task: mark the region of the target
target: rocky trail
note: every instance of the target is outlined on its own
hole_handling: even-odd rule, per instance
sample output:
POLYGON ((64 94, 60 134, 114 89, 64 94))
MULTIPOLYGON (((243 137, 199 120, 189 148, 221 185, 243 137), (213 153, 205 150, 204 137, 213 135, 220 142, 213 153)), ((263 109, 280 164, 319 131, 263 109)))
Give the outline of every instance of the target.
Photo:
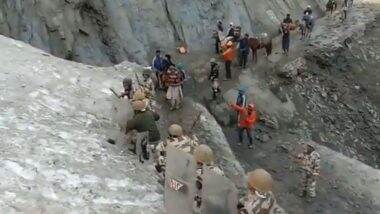
MULTIPOLYGON (((255 103, 262 119, 254 131, 254 150, 249 150, 246 145, 238 146, 236 132, 232 124, 236 121, 231 112, 225 109, 225 103, 214 103, 209 101, 210 87, 206 79, 210 57, 217 57, 206 51, 200 52, 194 51, 187 55, 174 55, 175 61, 184 63, 192 78, 184 85, 186 98, 182 109, 170 112, 163 94, 159 92, 156 106, 162 117, 158 125, 164 139, 169 124, 180 123, 188 134, 195 133, 202 143, 210 145, 216 153, 217 162, 225 171, 227 176, 242 190, 245 186, 243 173, 261 167, 267 169, 275 179, 275 192, 278 201, 288 212, 297 214, 322 213, 330 214, 353 213, 373 214, 380 213, 380 180, 379 161, 380 155, 379 94, 380 27, 377 22, 380 13, 380 4, 374 0, 357 0, 346 22, 340 23, 338 10, 333 16, 319 19, 312 38, 302 42, 293 34, 290 56, 284 56, 279 49, 281 42, 279 37, 274 39, 275 53, 267 59, 259 52, 259 62, 242 71, 234 66, 234 80, 222 83, 225 100, 234 102, 238 85, 248 86, 248 97, 255 103), (297 197, 299 170, 290 160, 298 141, 306 139, 314 140, 322 157, 322 175, 319 182, 317 199, 310 201, 297 197)), ((115 122, 111 120, 112 105, 115 99, 107 88, 112 87, 121 90, 121 80, 125 77, 134 78, 134 72, 140 72, 143 67, 128 62, 112 67, 101 68, 66 61, 12 39, 0 37, 1 51, 0 129, 2 145, 0 163, 1 179, 9 182, 1 182, 0 211, 5 213, 163 213, 163 189, 151 164, 140 164, 135 156, 128 152, 124 145, 109 145, 106 140, 119 134, 115 122)), ((51 41, 34 41, 37 29, 26 29, 25 35, 31 44, 44 47, 52 43, 53 54, 64 57, 72 48, 71 44, 83 41, 76 51, 75 59, 99 64, 122 60, 133 53, 119 50, 120 36, 130 34, 132 27, 139 28, 138 32, 145 32, 137 23, 122 29, 120 35, 102 35, 92 41, 88 41, 84 26, 79 26, 82 31, 78 41, 72 41, 72 36, 79 32, 62 29, 53 18, 48 24, 51 41), (99 61, 93 61, 85 53, 92 44, 101 43, 102 37, 113 37, 114 44, 101 44, 99 49, 92 49, 99 61), (55 41, 55 36, 64 33, 67 41, 55 41)), ((80 19, 74 18, 70 21, 73 26, 80 25, 80 20, 91 21, 105 18, 96 7, 107 7, 111 15, 115 8, 99 0, 95 5, 80 5, 85 10, 80 19)), ((139 51, 135 56, 143 62, 151 43, 167 35, 163 34, 156 38, 143 38, 141 42, 129 37, 128 42, 139 51)), ((205 30, 197 28, 196 32, 177 32, 177 36, 190 37, 200 35, 206 40, 205 30)), ((99 22, 97 27, 86 31, 106 33, 104 23, 99 22)), ((121 22, 116 20, 122 9, 108 21, 118 27, 121 22)), ((259 28, 274 31, 273 23, 265 22, 259 28)), ((23 5, 9 3, 5 8, 21 9, 23 5)), ((162 30, 183 28, 173 23, 162 30)), ((6 22, 10 31, 17 17, 6 22)), ((240 6, 233 14, 239 14, 241 1, 230 2, 240 6)), ((67 12, 74 5, 73 1, 67 1, 67 12)), ((203 48, 209 44, 190 41, 203 48)), ((152 12, 153 3, 142 9, 152 12)), ((156 22, 168 19, 167 13, 156 22)), ((17 38, 20 32, 8 32, 17 38)), ((243 16, 241 22, 246 26, 248 22, 243 16)), ((141 5, 137 1, 130 11, 141 5)), ((215 7, 228 8, 223 3, 215 7)), ((250 4, 245 4, 248 15, 250 4)), ((304 7, 297 3, 295 9, 304 7)), ((170 46, 174 39, 169 36, 170 46)), ((225 68, 221 65, 222 76, 225 68)))
MULTIPOLYGON (((340 11, 336 11, 332 16, 319 19, 312 38, 301 41, 297 35, 293 35, 290 56, 284 56, 279 48, 281 43, 280 38, 274 40, 275 47, 274 54, 267 59, 259 53, 259 63, 243 71, 231 81, 222 83, 225 99, 233 102, 236 95, 236 88, 240 85, 249 86, 248 96, 254 101, 261 115, 269 116, 276 125, 260 122, 254 133, 255 150, 249 150, 246 144, 239 147, 235 128, 226 125, 223 130, 236 157, 246 171, 261 167, 270 170, 276 181, 276 191, 279 203, 290 213, 378 213, 379 206, 380 174, 378 168, 379 154, 379 115, 378 94, 380 77, 373 68, 379 65, 377 48, 368 46, 377 40, 378 27, 375 23, 375 14, 379 14, 380 5, 369 2, 358 2, 350 12, 348 20, 342 23, 340 19, 340 11), (299 169, 289 158, 296 143, 305 139, 311 139, 318 143, 323 163, 322 169, 323 173, 319 183, 317 198, 311 202, 298 197, 299 169), (373 52, 365 53, 362 50, 368 47, 373 52), (361 177, 361 181, 357 181, 356 175, 361 177), (375 6, 371 10, 367 4, 375 6), (345 169, 336 170, 341 167, 345 169)), ((194 87, 195 83, 188 83, 187 95, 192 96, 200 102, 204 102, 203 97, 210 97, 210 89, 204 75, 208 70, 207 57, 202 57, 196 62, 187 65, 196 71, 195 79, 202 83, 194 87)), ((219 123, 229 125, 233 122, 228 112, 211 109, 219 123)), ((239 71, 239 67, 234 67, 233 71, 239 71)), ((221 62, 221 71, 225 70, 221 62)), ((206 106, 210 107, 206 100, 206 106)))

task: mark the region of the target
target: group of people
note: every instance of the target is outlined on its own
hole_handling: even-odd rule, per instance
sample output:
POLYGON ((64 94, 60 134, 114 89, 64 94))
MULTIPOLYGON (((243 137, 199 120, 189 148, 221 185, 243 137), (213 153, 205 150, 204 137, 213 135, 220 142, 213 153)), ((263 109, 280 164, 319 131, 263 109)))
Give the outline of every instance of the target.
MULTIPOLYGON (((158 173, 165 177, 167 154, 168 145, 180 151, 193 155, 194 159, 197 164, 196 179, 197 193, 194 199, 194 210, 200 209, 202 201, 202 177, 203 171, 207 168, 219 175, 225 176, 223 170, 214 163, 214 154, 211 148, 205 144, 201 144, 195 135, 191 137, 184 134, 183 128, 177 124, 172 124, 168 129, 168 137, 162 141, 156 123, 160 118, 158 114, 151 110, 147 105, 148 99, 141 90, 137 90, 132 96, 131 102, 135 114, 133 118, 127 122, 126 133, 135 130, 139 133, 147 132, 149 145, 145 145, 147 150, 153 154, 155 167, 158 173)), ((285 213, 283 209, 277 205, 273 192, 273 180, 271 175, 263 169, 257 169, 247 174, 247 185, 248 189, 245 196, 239 200, 237 207, 238 213, 242 214, 273 213, 285 213)), ((314 144, 304 144, 304 151, 296 156, 296 161, 302 164, 302 183, 300 195, 303 197, 307 195, 314 197, 316 196, 315 187, 320 168, 320 159, 319 155, 315 150, 314 144)), ((250 104, 245 108, 240 106, 246 105, 246 100, 243 90, 241 90, 236 104, 231 104, 230 107, 239 112, 239 137, 245 129, 250 139, 250 146, 253 144, 249 132, 256 118, 256 114, 254 110, 254 106, 250 104)))
POLYGON ((315 24, 315 21, 313 16, 312 13, 313 12, 310 5, 309 4, 305 10, 304 10, 301 22, 297 20, 298 21, 294 22, 293 21, 290 14, 287 14, 285 18, 283 20, 281 24, 280 30, 282 34, 282 44, 283 54, 288 55, 289 51, 290 43, 290 35, 291 31, 296 29, 298 27, 301 37, 300 39, 302 40, 306 38, 310 38, 313 29, 315 24))
MULTIPOLYGON (((161 51, 157 50, 150 69, 146 69, 143 73, 143 79, 141 83, 137 77, 138 87, 134 86, 132 79, 127 78, 123 80, 124 91, 118 96, 130 100, 135 116, 127 122, 125 133, 129 135, 132 130, 138 133, 146 133, 148 137, 146 144, 141 144, 145 160, 151 157, 148 153, 153 155, 154 165, 157 172, 164 178, 166 169, 167 155, 167 147, 171 146, 180 151, 193 155, 194 159, 197 164, 197 185, 198 189, 197 196, 194 200, 195 208, 199 208, 201 204, 202 174, 205 167, 224 177, 223 169, 214 164, 214 155, 212 149, 208 146, 200 143, 196 135, 190 136, 186 135, 182 127, 177 124, 172 124, 168 129, 168 137, 162 141, 157 122, 160 118, 159 114, 154 110, 153 100, 157 89, 166 89, 166 97, 170 102, 170 110, 179 109, 183 98, 182 89, 185 78, 185 72, 181 64, 174 64, 170 55, 166 54, 164 59, 161 55, 161 51)), ((263 169, 258 169, 247 174, 248 180, 247 184, 248 188, 246 196, 240 200, 237 209, 240 214, 273 213, 285 213, 277 204, 272 191, 273 180, 270 174, 263 169)), ((249 34, 241 35, 241 28, 230 24, 226 37, 232 38, 222 46, 221 41, 221 36, 224 31, 222 22, 218 21, 217 28, 215 50, 218 54, 222 53, 225 63, 226 75, 225 81, 231 79, 231 64, 238 52, 240 67, 245 68, 249 52, 249 34)), ((253 149, 253 139, 251 133, 258 120, 255 106, 252 102, 248 104, 244 88, 239 88, 236 103, 227 105, 230 109, 237 112, 238 120, 237 126, 238 130, 239 145, 243 144, 244 132, 248 138, 248 148, 253 149)), ((316 197, 315 187, 320 168, 320 158, 313 144, 305 144, 305 151, 296 156, 296 161, 303 165, 302 186, 300 196, 316 197)), ((212 58, 210 62, 210 72, 208 78, 212 84, 212 98, 217 99, 221 93, 219 79, 220 69, 216 59, 212 58)), ((280 26, 283 36, 283 44, 284 54, 289 52, 289 35, 294 25, 289 13, 280 26)), ((310 33, 303 36, 310 36, 311 30, 312 11, 309 6, 304 12, 303 22, 310 33)), ((132 141, 135 145, 135 151, 137 143, 132 141)))
POLYGON ((249 34, 245 33, 243 36, 241 32, 242 28, 239 26, 234 25, 234 23, 230 23, 227 32, 224 31, 223 22, 219 20, 217 24, 216 30, 214 30, 213 37, 215 40, 215 54, 221 54, 225 64, 225 76, 224 80, 226 81, 232 79, 231 66, 233 61, 238 57, 238 63, 241 68, 246 68, 248 58, 250 51, 249 38, 249 34))
POLYGON ((170 55, 166 54, 164 59, 162 58, 160 50, 156 50, 156 55, 153 59, 152 65, 152 69, 155 75, 154 75, 157 81, 156 88, 161 89, 167 90, 166 99, 170 100, 170 110, 180 109, 183 98, 183 91, 182 93, 183 84, 186 78, 185 71, 182 64, 174 64, 170 55))

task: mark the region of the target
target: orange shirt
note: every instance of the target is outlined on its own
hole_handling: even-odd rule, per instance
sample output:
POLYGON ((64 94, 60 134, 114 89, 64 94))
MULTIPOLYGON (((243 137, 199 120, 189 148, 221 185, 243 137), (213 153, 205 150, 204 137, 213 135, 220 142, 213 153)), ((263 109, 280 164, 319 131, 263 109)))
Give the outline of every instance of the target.
POLYGON ((245 128, 252 129, 257 120, 257 115, 255 110, 253 110, 249 115, 247 109, 234 104, 230 106, 236 111, 238 111, 239 115, 239 122, 238 127, 241 128, 245 128))
POLYGON ((233 61, 233 60, 235 57, 235 49, 233 46, 229 48, 223 53, 223 57, 224 61, 233 61))

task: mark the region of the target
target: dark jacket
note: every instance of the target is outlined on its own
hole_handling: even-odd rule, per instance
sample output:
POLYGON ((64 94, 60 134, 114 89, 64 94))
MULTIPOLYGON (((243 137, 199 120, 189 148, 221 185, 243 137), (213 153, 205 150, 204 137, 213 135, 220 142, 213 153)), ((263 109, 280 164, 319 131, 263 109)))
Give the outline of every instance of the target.
POLYGON ((160 140, 161 138, 158 128, 156 124, 156 121, 158 121, 160 117, 157 113, 148 110, 144 112, 140 112, 135 115, 133 119, 129 120, 127 123, 126 132, 128 132, 132 130, 136 130, 138 132, 144 132, 148 131, 149 133, 149 141, 151 142, 155 142, 160 140))
POLYGON ((246 107, 246 95, 242 94, 239 94, 236 101, 236 105, 242 107, 246 107))
POLYGON ((228 32, 227 37, 233 37, 235 32, 235 30, 232 26, 231 28, 229 28, 228 32))
POLYGON ((288 24, 293 23, 293 20, 292 19, 287 17, 287 19, 286 17, 283 21, 283 23, 287 23, 288 24))
POLYGON ((170 66, 175 66, 175 64, 170 60, 172 59, 164 59, 163 62, 163 71, 167 71, 168 70, 170 66))
POLYGON ((212 63, 211 66, 211 70, 209 76, 209 80, 213 81, 218 78, 219 78, 219 65, 216 63, 212 63))
POLYGON ((161 57, 157 56, 155 56, 152 63, 152 67, 155 72, 162 72, 163 70, 163 61, 161 57))
POLYGON ((249 52, 249 45, 248 38, 244 37, 245 38, 240 39, 239 43, 239 47, 240 51, 244 53, 244 54, 248 54, 249 52))

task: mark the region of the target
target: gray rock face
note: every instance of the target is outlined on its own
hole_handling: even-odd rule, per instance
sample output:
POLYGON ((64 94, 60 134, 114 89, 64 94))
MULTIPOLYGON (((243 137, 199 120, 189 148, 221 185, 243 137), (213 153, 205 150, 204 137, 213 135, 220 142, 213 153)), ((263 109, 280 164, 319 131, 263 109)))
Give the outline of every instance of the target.
POLYGON ((307 69, 306 62, 306 60, 302 57, 300 57, 286 64, 280 71, 278 75, 281 77, 293 79, 294 78, 298 75, 300 74, 307 69))
POLYGON ((157 182, 153 167, 139 165, 137 159, 132 155, 106 143, 109 130, 117 130, 116 124, 111 121, 111 111, 112 95, 108 89, 110 86, 117 87, 117 91, 122 90, 121 82, 124 77, 131 75, 135 65, 129 63, 129 69, 116 73, 114 68, 99 68, 65 61, 52 56, 23 43, 0 36, 0 43, 2 54, 0 58, 1 67, 0 78, 0 134, 1 148, 0 169, 1 189, 3 193, 0 197, 0 213, 39 213, 43 212, 58 213, 163 213, 162 187, 157 182))
POLYGON ((258 34, 264 31, 273 35, 277 33, 279 21, 289 12, 297 19, 300 15, 301 10, 308 4, 312 5, 317 15, 322 0, 315 1, 307 0, 276 1, 272 0, 267 1, 259 0, 250 1, 246 0, 221 0, 203 1, 175 0, 72 0, 36 0, 32 1, 16 0, 5 0, 0 2, 0 33, 26 42, 60 57, 81 62, 98 65, 106 65, 118 63, 126 59, 142 63, 150 62, 149 54, 156 48, 171 50, 175 49, 177 43, 184 42, 188 44, 191 52, 203 50, 211 51, 213 43, 211 34, 217 20, 223 20, 226 28, 230 21, 242 26, 243 30, 251 34, 258 34))

